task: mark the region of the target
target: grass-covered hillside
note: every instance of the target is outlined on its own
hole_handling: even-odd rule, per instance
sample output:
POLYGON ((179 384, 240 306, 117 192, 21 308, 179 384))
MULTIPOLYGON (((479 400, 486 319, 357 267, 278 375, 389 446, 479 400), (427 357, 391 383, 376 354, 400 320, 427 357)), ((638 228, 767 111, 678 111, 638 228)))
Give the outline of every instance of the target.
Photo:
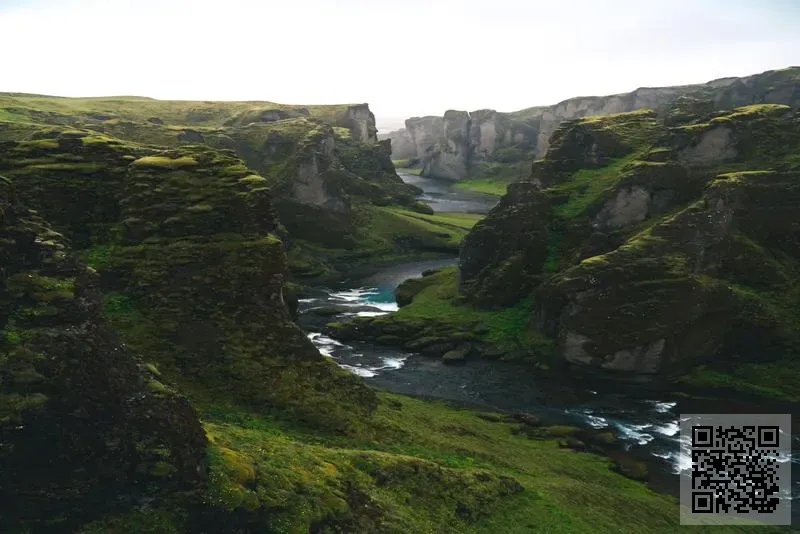
POLYGON ((552 137, 547 157, 535 162, 530 179, 512 185, 497 207, 473 228, 462 245, 459 272, 444 271, 400 287, 399 293, 407 304, 397 315, 334 326, 341 331, 397 344, 391 337, 402 331, 402 345, 420 347, 437 356, 457 348, 469 354, 517 356, 564 371, 574 367, 620 376, 658 374, 687 389, 714 388, 793 402, 800 401, 799 361, 800 325, 797 320, 800 255, 797 230, 800 207, 800 120, 792 107, 765 104, 701 113, 684 100, 677 103, 664 118, 648 110, 565 122, 552 137), (493 325, 483 334, 480 325, 493 325))

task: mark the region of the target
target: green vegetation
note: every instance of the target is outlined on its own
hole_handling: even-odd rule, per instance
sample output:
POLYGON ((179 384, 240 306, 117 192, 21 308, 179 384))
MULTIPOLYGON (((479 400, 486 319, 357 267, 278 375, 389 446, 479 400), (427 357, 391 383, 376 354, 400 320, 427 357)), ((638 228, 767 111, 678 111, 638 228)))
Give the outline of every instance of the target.
POLYGON ((555 210, 558 215, 565 218, 570 218, 580 215, 590 205, 597 200, 604 191, 614 186, 619 180, 625 168, 633 163, 637 158, 639 154, 631 154, 625 157, 614 160, 601 168, 581 169, 575 172, 569 180, 551 187, 550 191, 556 194, 566 194, 570 198, 567 202, 555 206, 555 210))
POLYGON ((452 250, 456 251, 461 240, 469 229, 482 217, 476 214, 465 214, 461 213, 428 215, 395 208, 380 207, 375 209, 372 221, 367 233, 371 236, 384 239, 388 241, 396 241, 400 239, 413 239, 420 240, 425 248, 452 250))
POLYGON ((222 126, 227 122, 249 114, 253 116, 267 110, 295 111, 304 109, 309 116, 329 121, 333 121, 347 109, 347 105, 316 106, 296 106, 256 101, 232 102, 158 100, 146 97, 128 96, 84 98, 72 98, 43 95, 0 93, 0 120, 18 120, 24 118, 31 122, 60 118, 68 123, 78 121, 86 117, 102 121, 123 120, 133 122, 146 122, 150 119, 156 119, 162 123, 178 126, 222 126))
POLYGON ((420 175, 422 171, 422 167, 417 165, 409 165, 409 160, 392 160, 394 167, 400 172, 408 174, 420 175))
POLYGON ((458 181, 454 185, 456 188, 475 192, 488 194, 497 196, 501 196, 505 194, 509 183, 488 178, 470 178, 472 179, 458 181))
POLYGON ((195 159, 190 156, 182 156, 174 158, 159 156, 147 156, 134 161, 132 165, 136 166, 170 168, 176 168, 196 166, 198 163, 195 159))
POLYGON ((536 529, 552 532, 660 532, 677 527, 678 515, 675 501, 611 471, 609 460, 595 455, 557 447, 558 427, 551 438, 547 430, 540 431, 541 440, 513 434, 514 424, 484 420, 474 412, 393 394, 381 394, 379 408, 356 435, 346 438, 308 433, 262 416, 218 405, 200 408, 211 443, 209 453, 211 472, 206 502, 218 509, 217 522, 241 520, 241 516, 262 517, 268 529, 283 532, 304 532, 324 525, 350 532, 525 532, 536 529), (238 506, 237 515, 224 515, 238 506))
POLYGON ((721 395, 727 391, 740 397, 762 397, 790 403, 800 403, 800 363, 794 358, 786 358, 773 362, 767 362, 729 365, 724 368, 712 365, 705 365, 697 367, 690 373, 679 378, 678 382, 700 392, 718 391, 721 395))
MULTIPOLYGON (((449 350, 448 346, 466 342, 475 345, 470 349, 484 354, 509 358, 527 358, 545 365, 551 360, 555 344, 536 331, 532 324, 533 303, 531 299, 523 300, 516 305, 497 311, 481 310, 464 301, 458 290, 458 273, 456 267, 445 267, 421 279, 407 282, 413 289, 407 297, 410 303, 391 315, 373 318, 362 318, 350 323, 329 325, 341 336, 348 337, 354 328, 359 330, 359 336, 371 338, 380 341, 394 341, 393 336, 398 336, 407 347, 438 355, 449 350)), ((405 290, 403 285, 398 291, 405 290)))

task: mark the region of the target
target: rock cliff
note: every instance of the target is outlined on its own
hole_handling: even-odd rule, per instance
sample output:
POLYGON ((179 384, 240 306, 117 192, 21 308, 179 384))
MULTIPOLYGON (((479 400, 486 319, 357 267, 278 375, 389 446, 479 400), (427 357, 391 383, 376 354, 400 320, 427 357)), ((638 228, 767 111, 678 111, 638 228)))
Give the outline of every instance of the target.
MULTIPOLYGON (((80 243, 85 260, 99 272, 105 292, 117 313, 113 322, 130 346, 148 354, 179 382, 187 379, 206 388, 211 395, 217 394, 260 406, 293 410, 299 417, 314 419, 327 412, 324 424, 347 425, 347 418, 330 417, 349 403, 343 399, 336 400, 337 391, 364 396, 358 404, 368 409, 372 395, 354 377, 321 356, 291 319, 286 294, 288 267, 284 247, 277 234, 280 230, 266 178, 251 172, 233 152, 195 146, 163 151, 141 148, 110 138, 77 132, 48 134, 48 138, 3 144, 0 168, 24 188, 24 199, 76 243, 80 243), (320 401, 333 403, 325 409, 310 406, 320 401), (305 395, 315 390, 330 392, 331 396, 305 395), (297 378, 286 380, 285 373, 298 374, 297 378), (138 318, 135 327, 129 323, 132 317, 138 318), (71 199, 85 199, 76 205, 71 199)), ((291 183, 302 201, 316 201, 317 189, 295 179, 291 183)), ((326 150, 314 143, 313 152, 326 150)), ((324 134, 314 140, 324 144, 324 134)))
MULTIPOLYGON (((695 85, 654 88, 640 88, 628 93, 598 97, 580 97, 567 100, 551 106, 536 107, 510 113, 503 113, 492 110, 481 110, 468 113, 468 120, 457 127, 446 128, 447 117, 460 112, 448 111, 444 118, 432 117, 407 119, 406 129, 390 134, 392 138, 400 140, 394 159, 420 158, 423 164, 422 175, 451 180, 477 176, 485 176, 509 179, 515 173, 514 164, 542 157, 547 151, 552 136, 562 122, 588 116, 608 115, 643 109, 654 109, 662 116, 676 108, 712 111, 759 103, 783 104, 795 107, 800 104, 797 80, 800 76, 800 68, 792 67, 783 70, 771 71, 743 78, 726 78, 695 85), (411 138, 411 146, 404 141, 411 138)), ((679 120, 678 114, 672 113, 674 119, 679 120)))
POLYGON ((175 391, 152 364, 145 365, 135 350, 125 346, 101 317, 101 293, 98 273, 78 262, 66 238, 21 201, 12 182, 0 177, 0 328, 0 467, 4 475, 0 481, 0 529, 13 531, 15 523, 24 522, 39 529, 66 531, 85 520, 132 503, 156 499, 166 491, 196 490, 204 480, 206 439, 196 413, 187 400, 175 391))
POLYGON ((552 137, 547 156, 535 165, 529 182, 512 185, 500 204, 463 241, 461 257, 461 291, 478 306, 506 306, 531 293, 536 303, 534 322, 543 332, 557 338, 559 355, 569 364, 624 373, 658 373, 672 377, 703 363, 778 360, 793 355, 800 331, 791 311, 798 303, 796 262, 800 256, 798 237, 800 119, 791 107, 761 104, 701 116, 679 126, 669 127, 652 112, 636 112, 564 122, 552 137), (521 287, 522 292, 507 294, 502 287, 521 287))

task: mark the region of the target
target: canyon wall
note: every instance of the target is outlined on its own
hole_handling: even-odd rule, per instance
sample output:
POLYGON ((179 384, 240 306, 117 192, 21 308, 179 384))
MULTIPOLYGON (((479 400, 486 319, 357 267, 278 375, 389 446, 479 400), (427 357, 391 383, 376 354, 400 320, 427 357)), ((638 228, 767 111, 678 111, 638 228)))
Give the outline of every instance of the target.
POLYGON ((739 78, 722 78, 702 84, 654 88, 640 88, 624 94, 572 98, 551 106, 535 107, 509 113, 486 110, 469 112, 450 110, 442 117, 417 117, 406 119, 406 129, 390 133, 386 137, 393 140, 393 159, 421 159, 423 176, 453 180, 476 176, 512 177, 514 165, 543 157, 549 146, 550 138, 562 122, 588 116, 617 114, 646 108, 655 110, 662 116, 678 107, 690 107, 695 114, 698 110, 712 111, 759 103, 785 104, 794 107, 800 104, 800 92, 796 82, 800 75, 800 66, 739 78), (466 117, 457 126, 453 121, 455 116, 466 117))

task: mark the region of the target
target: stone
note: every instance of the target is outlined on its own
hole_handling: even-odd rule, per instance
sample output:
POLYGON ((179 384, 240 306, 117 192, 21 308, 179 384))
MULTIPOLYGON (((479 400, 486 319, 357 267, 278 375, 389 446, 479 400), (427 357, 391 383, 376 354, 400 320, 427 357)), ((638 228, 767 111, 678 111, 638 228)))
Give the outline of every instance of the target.
POLYGON ((470 352, 471 348, 469 345, 465 344, 460 346, 456 349, 445 352, 442 357, 442 361, 447 364, 451 364, 462 363, 466 362, 470 352))
POLYGON ((543 423, 540 417, 531 413, 522 412, 513 414, 513 419, 527 426, 534 427, 540 427, 543 423))
POLYGON ((633 480, 645 482, 649 479, 649 471, 647 466, 644 462, 625 456, 621 456, 616 458, 615 458, 611 468, 624 476, 633 480))

